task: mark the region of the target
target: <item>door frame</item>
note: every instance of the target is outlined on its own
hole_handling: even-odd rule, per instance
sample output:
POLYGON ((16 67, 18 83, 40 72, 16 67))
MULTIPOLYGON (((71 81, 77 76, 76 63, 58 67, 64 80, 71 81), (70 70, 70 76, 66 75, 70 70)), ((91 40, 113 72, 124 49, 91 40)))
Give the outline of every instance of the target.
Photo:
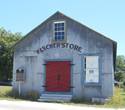
POLYGON ((73 68, 74 64, 73 63, 73 59, 44 59, 44 65, 43 63, 44 68, 44 72, 43 77, 44 75, 43 81, 44 79, 42 87, 44 88, 44 91, 41 93, 45 94, 43 93, 52 94, 73 94, 73 68), (45 90, 45 86, 44 86, 46 83, 46 66, 47 62, 49 62, 50 61, 70 61, 71 63, 70 70, 71 68, 70 73, 70 85, 72 88, 71 87, 69 92, 50 92, 45 90))

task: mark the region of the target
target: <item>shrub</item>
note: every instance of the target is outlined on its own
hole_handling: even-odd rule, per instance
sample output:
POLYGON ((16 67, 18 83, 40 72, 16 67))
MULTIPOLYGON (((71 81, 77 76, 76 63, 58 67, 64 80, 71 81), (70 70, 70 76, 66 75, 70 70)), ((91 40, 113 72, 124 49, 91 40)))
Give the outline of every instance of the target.
POLYGON ((125 88, 125 81, 123 81, 123 85, 125 88))
POLYGON ((114 75, 116 81, 120 81, 119 82, 124 80, 124 72, 120 71, 118 73, 117 71, 114 75))

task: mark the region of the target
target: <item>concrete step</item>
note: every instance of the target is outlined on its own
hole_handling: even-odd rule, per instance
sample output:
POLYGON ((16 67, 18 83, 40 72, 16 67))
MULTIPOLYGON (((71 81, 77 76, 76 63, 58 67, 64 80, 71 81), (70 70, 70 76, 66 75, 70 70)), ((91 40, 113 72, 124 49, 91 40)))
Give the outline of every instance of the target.
POLYGON ((72 95, 68 94, 43 94, 39 97, 41 98, 37 100, 40 101, 64 101, 68 102, 72 99, 72 95))

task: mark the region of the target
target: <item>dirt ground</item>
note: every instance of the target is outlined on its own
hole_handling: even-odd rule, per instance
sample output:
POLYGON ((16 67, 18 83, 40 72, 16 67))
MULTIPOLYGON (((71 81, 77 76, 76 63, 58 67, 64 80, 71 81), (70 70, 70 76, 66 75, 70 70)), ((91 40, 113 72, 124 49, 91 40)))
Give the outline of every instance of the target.
POLYGON ((124 109, 119 109, 113 108, 115 109, 111 108, 100 108, 84 106, 73 105, 63 104, 55 103, 39 102, 23 101, 12 101, 4 100, 0 100, 0 110, 122 110, 124 109))

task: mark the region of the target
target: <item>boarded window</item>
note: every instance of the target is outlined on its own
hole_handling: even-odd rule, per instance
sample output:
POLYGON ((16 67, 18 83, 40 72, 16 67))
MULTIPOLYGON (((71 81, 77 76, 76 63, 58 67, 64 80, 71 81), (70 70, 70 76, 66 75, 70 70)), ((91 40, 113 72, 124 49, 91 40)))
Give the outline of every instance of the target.
POLYGON ((86 82, 89 83, 93 83, 91 82, 98 83, 99 81, 99 57, 97 56, 86 56, 85 59, 85 63, 86 77, 86 82))

